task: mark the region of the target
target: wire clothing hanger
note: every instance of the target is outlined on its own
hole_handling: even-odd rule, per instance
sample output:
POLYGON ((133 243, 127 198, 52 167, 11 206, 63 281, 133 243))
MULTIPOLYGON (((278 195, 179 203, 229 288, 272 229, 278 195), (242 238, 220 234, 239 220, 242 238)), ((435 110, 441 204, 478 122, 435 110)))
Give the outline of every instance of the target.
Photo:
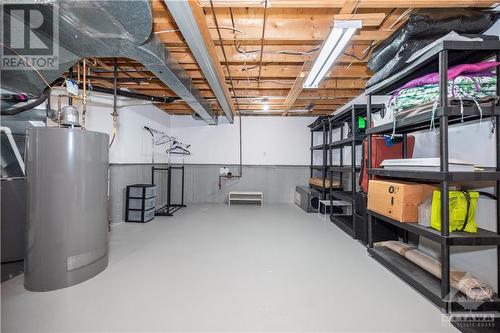
POLYGON ((154 147, 166 144, 173 142, 175 142, 176 138, 170 136, 166 133, 152 128, 147 126, 144 126, 144 130, 145 129, 151 134, 152 140, 152 161, 153 167, 155 164, 155 151, 154 147))
POLYGON ((166 150, 166 151, 168 154, 179 155, 191 155, 190 151, 187 149, 191 148, 189 144, 184 144, 178 141, 176 141, 174 140, 171 147, 166 150))

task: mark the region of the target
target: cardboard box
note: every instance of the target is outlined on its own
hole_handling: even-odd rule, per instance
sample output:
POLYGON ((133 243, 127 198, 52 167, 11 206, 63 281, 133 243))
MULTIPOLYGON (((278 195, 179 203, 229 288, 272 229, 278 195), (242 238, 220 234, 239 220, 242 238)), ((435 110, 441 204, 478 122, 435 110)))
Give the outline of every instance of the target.
POLYGON ((368 208, 369 210, 399 221, 407 223, 418 223, 418 205, 431 196, 435 187, 427 184, 394 181, 378 180, 370 180, 368 190, 368 208))

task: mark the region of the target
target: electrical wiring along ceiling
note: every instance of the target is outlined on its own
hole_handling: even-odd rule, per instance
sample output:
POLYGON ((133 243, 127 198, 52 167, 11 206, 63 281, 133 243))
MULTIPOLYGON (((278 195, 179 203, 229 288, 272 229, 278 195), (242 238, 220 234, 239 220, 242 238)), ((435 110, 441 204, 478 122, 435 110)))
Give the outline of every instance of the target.
MULTIPOLYGON (((242 114, 260 116, 327 115, 362 93, 366 82, 372 75, 366 65, 374 47, 386 39, 404 23, 412 12, 420 8, 439 7, 491 7, 496 1, 471 0, 441 1, 417 0, 413 1, 353 0, 246 0, 204 0, 193 2, 202 11, 205 21, 199 28, 208 30, 206 34, 215 47, 218 58, 216 64, 223 71, 231 98, 242 114), (357 31, 343 53, 322 81, 318 89, 302 89, 301 80, 308 72, 324 40, 331 29, 334 20, 362 20, 363 27, 357 31)), ((163 42, 170 53, 188 73, 193 84, 210 103, 213 110, 222 115, 221 108, 163 0, 152 0, 154 34, 163 42)), ((175 97, 172 91, 141 65, 126 59, 119 59, 120 73, 120 87, 139 93, 156 96, 175 97)), ((190 107, 180 99, 168 104, 157 103, 160 108, 171 114, 192 114, 190 107)), ((100 64, 95 67, 94 77, 110 76, 109 67, 112 63, 112 59, 101 59, 100 64)))

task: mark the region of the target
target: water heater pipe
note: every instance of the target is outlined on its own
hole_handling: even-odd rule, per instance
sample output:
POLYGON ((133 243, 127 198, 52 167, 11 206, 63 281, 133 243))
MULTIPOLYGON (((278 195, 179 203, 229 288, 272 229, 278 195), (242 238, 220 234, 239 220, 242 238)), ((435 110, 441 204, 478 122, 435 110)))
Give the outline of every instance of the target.
POLYGON ((117 63, 117 58, 114 58, 113 79, 113 112, 111 113, 112 119, 112 136, 111 140, 109 144, 109 147, 111 147, 116 137, 117 131, 117 120, 118 116, 117 105, 117 81, 118 77, 117 68, 118 68, 117 63))
POLYGON ((218 184, 219 190, 222 190, 222 179, 224 178, 228 179, 237 178, 242 178, 243 174, 242 161, 242 116, 240 111, 239 116, 239 174, 237 175, 231 175, 233 174, 227 175, 219 175, 219 179, 218 184))
POLYGON ((85 130, 86 126, 86 117, 87 101, 86 82, 86 74, 87 76, 86 69, 86 60, 84 57, 83 62, 83 97, 82 122, 82 130, 85 130))

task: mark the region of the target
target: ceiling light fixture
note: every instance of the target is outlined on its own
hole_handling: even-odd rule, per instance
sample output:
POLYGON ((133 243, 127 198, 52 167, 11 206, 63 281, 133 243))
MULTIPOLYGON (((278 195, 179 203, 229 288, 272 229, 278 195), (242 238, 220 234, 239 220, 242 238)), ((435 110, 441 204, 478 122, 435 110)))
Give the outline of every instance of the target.
POLYGON ((308 113, 311 111, 307 109, 291 109, 287 111, 289 112, 287 113, 308 113))
POLYGON ((359 20, 349 20, 347 21, 335 21, 334 26, 324 43, 316 60, 303 85, 303 88, 317 88, 320 82, 329 70, 335 61, 342 52, 354 34, 356 30, 362 27, 362 22, 359 20))
POLYGON ((261 110, 257 110, 253 109, 255 110, 245 110, 245 113, 250 114, 282 114, 283 110, 273 110, 269 111, 261 110))

